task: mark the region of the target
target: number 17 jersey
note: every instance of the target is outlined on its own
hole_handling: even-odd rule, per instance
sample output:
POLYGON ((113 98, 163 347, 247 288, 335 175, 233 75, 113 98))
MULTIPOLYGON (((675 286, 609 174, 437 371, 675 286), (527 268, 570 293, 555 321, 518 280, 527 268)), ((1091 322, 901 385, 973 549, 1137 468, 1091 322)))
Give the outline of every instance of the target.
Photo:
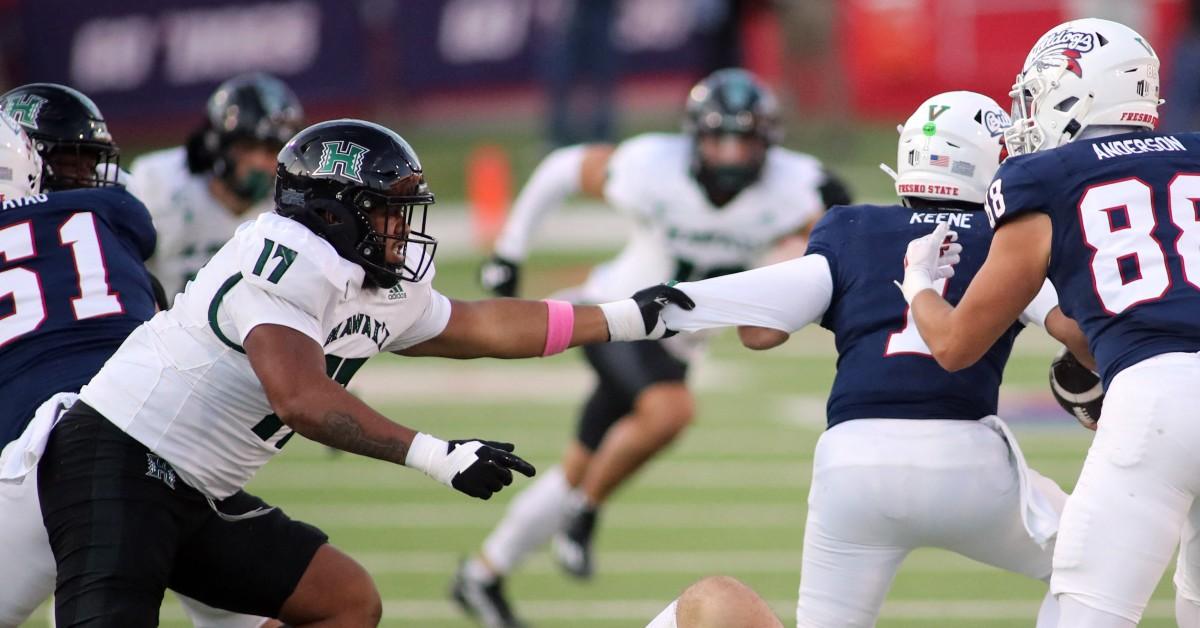
POLYGON ((1073 142, 1058 148, 1006 160, 990 186, 987 205, 989 218, 1000 228, 1015 217, 1033 211, 1049 215, 1053 231, 1048 276, 1056 288, 1063 313, 1076 320, 1087 337, 1106 387, 1122 369, 1164 352, 1200 352, 1200 135, 1188 133, 1172 135, 1146 132, 1115 135, 1073 142))

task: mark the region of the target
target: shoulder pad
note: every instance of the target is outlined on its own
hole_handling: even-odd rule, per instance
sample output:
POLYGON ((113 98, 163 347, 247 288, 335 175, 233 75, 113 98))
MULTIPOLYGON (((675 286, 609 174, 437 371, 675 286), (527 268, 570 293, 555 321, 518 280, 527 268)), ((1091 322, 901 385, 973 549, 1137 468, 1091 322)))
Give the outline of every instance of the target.
POLYGON ((690 156, 689 144, 691 140, 685 136, 676 134, 649 133, 636 136, 620 143, 609 158, 605 194, 610 200, 621 201, 637 197, 639 188, 661 184, 663 177, 671 177, 677 172, 679 176, 687 176, 690 156))
POLYGON ((339 256, 330 244, 297 222, 275 214, 264 214, 253 222, 242 225, 235 236, 237 243, 238 267, 244 279, 251 285, 289 301, 313 315, 319 318, 329 303, 352 298, 361 290, 364 274, 361 268, 339 256))
POLYGON ((177 147, 153 152, 138 158, 131 163, 126 185, 134 194, 149 204, 157 204, 160 196, 168 194, 170 188, 188 179, 191 175, 186 166, 186 157, 182 149, 177 147))

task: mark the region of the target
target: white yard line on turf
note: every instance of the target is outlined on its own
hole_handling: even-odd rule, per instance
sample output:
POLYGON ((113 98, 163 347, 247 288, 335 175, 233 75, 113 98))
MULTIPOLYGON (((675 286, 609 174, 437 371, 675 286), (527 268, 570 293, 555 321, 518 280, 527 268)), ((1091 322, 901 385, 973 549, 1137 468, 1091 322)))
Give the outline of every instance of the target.
MULTIPOLYGON (((1040 602, 1000 600, 931 600, 893 600, 885 602, 881 616, 885 619, 925 619, 938 620, 957 619, 966 620, 991 619, 1034 620, 1040 602)), ((563 620, 568 621, 609 620, 648 621, 664 608, 670 600, 655 600, 637 599, 596 601, 578 600, 520 600, 519 608, 522 618, 537 621, 563 620)), ((463 621, 464 615, 447 600, 390 600, 384 600, 384 623, 403 621, 463 621)), ((1173 601, 1153 600, 1142 617, 1149 619, 1161 619, 1174 617, 1173 601)), ((779 616, 789 618, 794 616, 795 600, 773 599, 768 602, 779 616)), ((183 620, 182 608, 169 604, 163 606, 162 619, 183 620)))

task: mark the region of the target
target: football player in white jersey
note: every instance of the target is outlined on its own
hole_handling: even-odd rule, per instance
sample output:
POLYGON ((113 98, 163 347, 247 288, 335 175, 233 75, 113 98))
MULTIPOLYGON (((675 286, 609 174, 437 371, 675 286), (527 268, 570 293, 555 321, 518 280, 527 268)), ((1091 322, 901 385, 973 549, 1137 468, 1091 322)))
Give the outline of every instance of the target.
POLYGON ((279 154, 276 210, 242 226, 168 309, 136 329, 80 394, 80 400, 43 434, 38 473, 41 510, 57 565, 56 614, 60 625, 152 626, 166 586, 218 608, 277 618, 289 624, 376 625, 382 611, 379 594, 364 568, 329 545, 323 533, 268 506, 246 512, 226 502, 296 433, 340 449, 413 467, 468 495, 486 499, 512 481, 513 470, 531 476, 534 468, 512 453, 511 444, 477 440, 444 441, 390 421, 341 388, 368 357, 384 351, 450 357, 526 357, 548 355, 582 343, 659 338, 665 331, 658 314, 665 303, 687 301, 675 290, 659 286, 619 301, 594 306, 502 299, 475 302, 451 301, 431 287, 436 240, 422 231, 432 198, 415 152, 400 136, 381 126, 355 119, 315 124, 292 139, 279 154))
MULTIPOLYGON (((742 69, 718 70, 695 86, 688 96, 684 134, 641 134, 614 147, 581 145, 555 150, 540 164, 516 200, 511 217, 495 245, 495 257, 483 268, 482 281, 500 295, 515 294, 518 263, 525 258, 531 233, 542 216, 576 193, 600 199, 637 219, 629 244, 614 260, 597 267, 572 297, 579 303, 600 302, 653 283, 718 276, 753 266, 773 245, 801 233, 831 205, 850 202, 844 186, 813 157, 777 146, 782 134, 774 95, 757 78, 742 69)), ((503 597, 502 580, 527 555, 553 535, 556 558, 569 574, 586 579, 593 571, 590 545, 599 507, 621 483, 683 431, 693 418, 693 399, 685 381, 688 363, 703 346, 705 335, 683 335, 663 341, 586 348, 585 357, 598 376, 598 385, 582 410, 576 439, 568 445, 560 467, 552 469, 515 500, 478 555, 467 561, 453 584, 453 597, 467 610, 491 625, 519 625, 503 597)))
MULTIPOLYGON (((11 112, 28 134, 42 158, 39 184, 32 191, 57 192, 111 186, 118 182, 119 149, 112 137, 102 114, 89 97, 67 86, 48 83, 33 83, 14 88, 0 97, 0 109, 11 112)), ((0 590, 0 626, 21 624, 48 596, 55 584, 54 564, 38 512, 35 482, 21 482, 23 475, 19 469, 5 473, 0 485, 0 501, 5 512, 33 514, 34 518, 16 516, 4 518, 0 546, 0 565, 21 565, 24 579, 20 586, 7 586, 0 590)), ((119 326, 111 331, 90 337, 84 349, 69 354, 77 370, 73 373, 59 373, 61 377, 26 389, 30 394, 75 393, 103 363, 103 355, 116 348, 125 335, 119 326)), ((184 609, 193 624, 201 628, 253 628, 274 623, 263 618, 232 613, 207 606, 181 596, 184 609)), ((157 280, 151 275, 150 280, 158 307, 166 307, 165 296, 157 280)), ((130 241, 137 241, 142 229, 126 222, 121 225, 130 241)), ((7 163, 11 173, 22 172, 21 168, 7 163)), ((240 495, 238 499, 255 500, 249 495, 240 495)), ((13 400, 13 411, 22 405, 13 400)), ((152 232, 146 215, 146 229, 152 232)), ((17 459, 15 450, 8 459, 17 459)))
POLYGON ((238 75, 220 84, 207 101, 205 123, 189 137, 185 145, 146 154, 132 162, 127 188, 149 207, 159 237, 156 251, 147 266, 162 283, 171 300, 230 237, 241 223, 274 208, 271 199, 276 156, 283 144, 301 128, 304 115, 299 101, 291 89, 276 77, 260 73, 238 75))
MULTIPOLYGON (((970 289, 992 237, 983 209, 988 183, 998 167, 1007 117, 992 99, 969 91, 938 94, 922 103, 903 126, 897 152, 896 187, 900 205, 852 205, 832 209, 813 230, 805 257, 705 281, 676 284, 697 303, 693 311, 663 311, 668 327, 685 331, 737 324, 744 345, 763 350, 784 343, 793 332, 815 321, 834 332, 839 366, 826 406, 828 426, 816 445, 805 529, 796 624, 813 628, 874 626, 900 562, 916 547, 941 547, 984 563, 1042 580, 1050 578, 1055 536, 1065 493, 1053 482, 1029 468, 1009 427, 996 415, 1001 377, 1021 324, 1040 325, 1086 360, 1091 359, 1081 331, 1060 309, 1049 284, 987 350, 986 358, 973 368, 955 374, 942 369, 915 330, 905 301, 892 285, 897 271, 884 262, 902 254, 910 234, 924 233, 929 225, 955 223, 959 242, 945 246, 943 267, 963 258, 955 269, 946 268, 938 287, 953 302, 970 289)), ((1047 592, 1036 625, 1051 628, 1058 619, 1056 599, 1047 592)))

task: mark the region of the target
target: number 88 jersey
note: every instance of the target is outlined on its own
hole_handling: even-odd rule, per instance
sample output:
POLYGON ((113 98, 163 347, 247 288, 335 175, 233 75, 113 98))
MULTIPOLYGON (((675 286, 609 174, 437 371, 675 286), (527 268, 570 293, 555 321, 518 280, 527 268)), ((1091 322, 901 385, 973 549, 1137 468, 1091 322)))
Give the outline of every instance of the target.
POLYGON ((1053 230, 1050 262, 1047 273, 1057 291, 1062 312, 1076 320, 1088 338, 1105 385, 1122 369, 1160 353, 1200 351, 1200 137, 1194 134, 1129 133, 1078 141, 1051 150, 1010 158, 1000 168, 989 190, 986 209, 998 229, 1016 216, 1033 211, 1049 215, 1053 230))

